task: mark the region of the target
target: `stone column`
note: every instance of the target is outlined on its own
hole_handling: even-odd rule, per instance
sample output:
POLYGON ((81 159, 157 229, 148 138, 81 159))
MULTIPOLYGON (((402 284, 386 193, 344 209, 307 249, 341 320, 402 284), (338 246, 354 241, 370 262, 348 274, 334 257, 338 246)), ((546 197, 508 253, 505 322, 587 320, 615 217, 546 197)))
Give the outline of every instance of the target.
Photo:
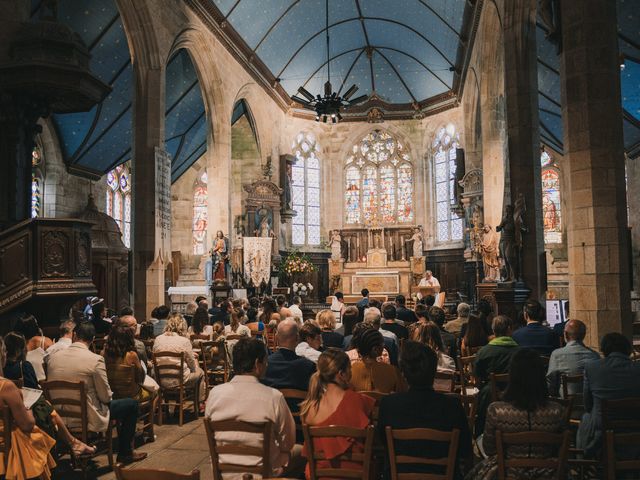
POLYGON ((156 227, 155 200, 156 187, 155 160, 155 146, 163 146, 165 109, 164 80, 164 70, 160 68, 150 68, 137 65, 134 71, 136 89, 134 99, 133 122, 133 183, 132 187, 133 203, 132 233, 133 269, 133 295, 134 311, 139 318, 150 318, 151 310, 165 301, 165 267, 170 260, 170 252, 163 251, 160 227, 156 227))
POLYGON ((531 291, 531 298, 543 300, 546 288, 546 280, 541 199, 541 182, 537 71, 536 30, 536 0, 510 0, 505 3, 505 13, 503 22, 505 54, 505 92, 509 169, 509 178, 512 206, 521 194, 526 204, 526 211, 523 224, 528 230, 523 239, 522 266, 522 281, 531 291))
MULTIPOLYGON (((232 160, 230 115, 227 117, 219 113, 213 117, 213 122, 219 122, 214 128, 213 138, 208 138, 207 162, 209 202, 208 207, 208 214, 207 237, 209 241, 208 249, 212 248, 212 242, 218 230, 222 230, 226 235, 230 233, 233 221, 231 207, 231 172, 232 160)), ((245 236, 253 236, 253 232, 245 232, 245 236)), ((240 186, 239 197, 243 196, 242 186, 240 186)), ((219 110, 224 113, 226 110, 220 106, 219 110)))
POLYGON ((631 336, 631 324, 629 270, 630 264, 627 224, 625 174, 616 11, 609 0, 582 0, 578 2, 561 1, 562 37, 561 78, 565 150, 569 181, 569 210, 568 237, 570 316, 587 322, 587 344, 595 346, 602 335, 611 331, 621 331, 631 336))

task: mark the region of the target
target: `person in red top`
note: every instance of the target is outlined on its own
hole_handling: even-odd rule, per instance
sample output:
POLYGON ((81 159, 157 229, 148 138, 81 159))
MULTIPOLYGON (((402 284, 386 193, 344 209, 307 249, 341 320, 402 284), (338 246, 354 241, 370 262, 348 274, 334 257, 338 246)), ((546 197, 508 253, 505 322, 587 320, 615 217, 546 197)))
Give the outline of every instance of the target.
MULTIPOLYGON (((311 378, 306 400, 301 404, 300 412, 303 423, 312 426, 346 426, 362 429, 367 427, 370 423, 370 417, 375 405, 375 400, 369 397, 355 392, 349 389, 351 374, 351 363, 349 357, 341 350, 334 348, 329 348, 319 356, 317 370, 311 378)), ((314 449, 324 454, 326 460, 317 461, 317 468, 350 468, 357 469, 360 465, 354 462, 342 461, 337 458, 348 452, 360 453, 364 451, 364 443, 360 440, 343 437, 314 438, 314 449)), ((306 479, 311 478, 308 465, 306 471, 306 479)), ((302 454, 307 455, 306 444, 302 454)))

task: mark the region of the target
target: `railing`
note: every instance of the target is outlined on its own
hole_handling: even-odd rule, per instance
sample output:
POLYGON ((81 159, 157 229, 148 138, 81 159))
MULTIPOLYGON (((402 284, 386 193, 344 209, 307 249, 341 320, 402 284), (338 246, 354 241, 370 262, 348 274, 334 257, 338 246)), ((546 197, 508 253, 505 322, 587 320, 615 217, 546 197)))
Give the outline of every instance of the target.
POLYGON ((92 280, 91 235, 91 223, 74 219, 58 219, 38 218, 24 221, 0 233, 0 315, 9 310, 36 297, 71 296, 79 297, 95 294, 96 290, 92 280))

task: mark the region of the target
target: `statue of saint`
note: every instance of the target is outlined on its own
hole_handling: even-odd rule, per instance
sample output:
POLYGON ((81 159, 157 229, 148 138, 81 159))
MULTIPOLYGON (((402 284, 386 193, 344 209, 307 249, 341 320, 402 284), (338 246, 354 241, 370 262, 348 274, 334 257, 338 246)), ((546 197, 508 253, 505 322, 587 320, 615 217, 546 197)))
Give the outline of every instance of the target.
POLYGON ((339 230, 332 230, 330 240, 331 256, 331 260, 339 260, 343 258, 342 255, 343 244, 341 235, 339 230))
POLYGON ((423 256, 424 241, 423 238, 421 227, 416 227, 412 230, 414 231, 413 235, 405 242, 412 242, 412 256, 415 258, 419 258, 423 256))
POLYGON ((484 272, 484 282, 495 282, 500 280, 500 265, 498 257, 499 251, 498 239, 496 234, 490 225, 484 225, 482 239, 479 245, 482 257, 484 272))
POLYGON ((517 251, 515 231, 516 229, 514 218, 514 211, 512 205, 507 205, 505 208, 505 213, 501 222, 496 228, 496 232, 501 232, 500 247, 502 259, 503 257, 505 270, 504 279, 507 281, 516 281, 517 256, 518 258, 517 251))
POLYGON ((220 230, 216 232, 216 237, 214 241, 212 251, 211 249, 212 262, 213 280, 226 280, 227 276, 227 268, 229 257, 228 250, 228 240, 220 230))

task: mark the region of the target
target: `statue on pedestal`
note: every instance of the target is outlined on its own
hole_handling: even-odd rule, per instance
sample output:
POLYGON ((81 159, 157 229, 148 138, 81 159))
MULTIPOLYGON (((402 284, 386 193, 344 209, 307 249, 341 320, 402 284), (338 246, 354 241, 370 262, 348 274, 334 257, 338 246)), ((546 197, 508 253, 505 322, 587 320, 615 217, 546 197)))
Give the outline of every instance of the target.
POLYGON ((484 225, 482 232, 482 238, 478 246, 482 257, 484 272, 484 278, 483 282, 496 282, 500 280, 500 265, 498 257, 499 251, 498 239, 496 234, 490 225, 484 225))
POLYGON ((424 243, 424 239, 421 226, 413 228, 413 235, 405 242, 407 243, 412 242, 412 257, 417 258, 421 258, 423 255, 424 243))
POLYGON ((514 212, 515 241, 516 253, 516 278, 518 281, 522 281, 522 262, 523 240, 523 234, 527 233, 528 229, 524 224, 524 215, 526 211, 526 205, 524 196, 521 192, 517 198, 515 203, 514 212))
POLYGON ((346 242, 343 241, 341 234, 339 230, 332 230, 330 233, 330 240, 329 244, 331 249, 331 260, 344 260, 345 256, 344 254, 346 249, 346 242))
POLYGON ((213 279, 214 281, 227 281, 227 269, 229 257, 229 245, 228 238, 224 236, 223 232, 219 230, 216 233, 216 239, 214 240, 213 247, 211 251, 213 279))
POLYGON ((503 258, 504 264, 504 273, 503 278, 507 281, 515 281, 516 277, 517 253, 515 239, 515 224, 512 204, 505 207, 505 212, 501 223, 496 227, 496 231, 501 233, 500 244, 501 257, 503 258))

